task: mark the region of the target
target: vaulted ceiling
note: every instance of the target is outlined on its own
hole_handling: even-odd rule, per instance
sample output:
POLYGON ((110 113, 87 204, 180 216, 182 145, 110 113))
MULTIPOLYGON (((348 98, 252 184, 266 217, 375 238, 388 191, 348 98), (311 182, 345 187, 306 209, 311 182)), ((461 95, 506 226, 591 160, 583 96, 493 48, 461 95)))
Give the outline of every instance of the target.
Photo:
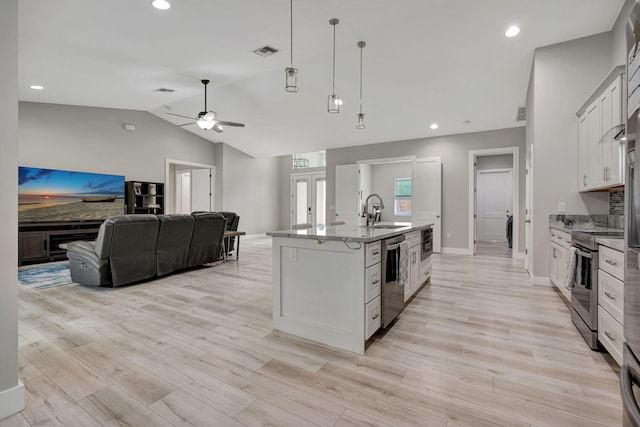
POLYGON ((284 69, 290 64, 289 0, 169 0, 173 7, 164 11, 151 8, 151 0, 20 0, 19 55, 20 99, 26 101, 145 110, 178 125, 189 121, 165 114, 170 112, 194 117, 204 106, 202 79, 210 79, 208 107, 218 113, 218 119, 246 123, 245 129, 228 127, 220 134, 190 125, 184 128, 214 142, 224 142, 251 155, 261 157, 380 142, 512 127, 525 125, 516 121, 517 108, 524 105, 534 48, 611 30, 625 0, 294 0, 293 63, 299 69, 298 94, 284 92, 284 69), (344 101, 340 114, 327 114, 327 99, 332 87, 332 30, 329 19, 340 18, 336 31, 336 92, 344 101), (363 56, 363 83, 366 129, 355 128, 359 102, 359 50, 356 43, 366 40, 363 56), (270 57, 257 56, 252 51, 267 44, 281 51, 270 57), (523 29, 517 37, 505 38, 505 30, 514 23, 523 29), (29 89, 31 83, 44 85, 42 92, 29 89), (158 88, 174 89, 174 93, 156 92, 158 88), (433 122, 440 126, 435 131, 429 128, 433 122))

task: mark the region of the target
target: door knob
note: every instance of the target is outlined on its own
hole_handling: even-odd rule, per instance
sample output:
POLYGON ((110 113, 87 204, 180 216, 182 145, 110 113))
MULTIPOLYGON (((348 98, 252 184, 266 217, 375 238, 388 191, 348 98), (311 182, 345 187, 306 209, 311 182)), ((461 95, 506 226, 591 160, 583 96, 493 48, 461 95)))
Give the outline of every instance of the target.
POLYGON ((525 219, 525 223, 531 223, 531 220, 527 219, 526 221, 525 219))

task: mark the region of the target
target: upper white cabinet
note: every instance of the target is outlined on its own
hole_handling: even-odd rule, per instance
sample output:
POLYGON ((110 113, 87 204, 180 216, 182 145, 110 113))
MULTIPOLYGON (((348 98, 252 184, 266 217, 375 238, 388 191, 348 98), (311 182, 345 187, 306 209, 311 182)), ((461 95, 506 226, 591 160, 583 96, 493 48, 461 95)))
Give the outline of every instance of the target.
POLYGON ((616 67, 612 71, 578 112, 579 142, 578 146, 579 172, 578 183, 579 191, 586 191, 604 189, 624 185, 624 146, 619 139, 614 139, 621 133, 623 121, 622 104, 623 67, 616 67))

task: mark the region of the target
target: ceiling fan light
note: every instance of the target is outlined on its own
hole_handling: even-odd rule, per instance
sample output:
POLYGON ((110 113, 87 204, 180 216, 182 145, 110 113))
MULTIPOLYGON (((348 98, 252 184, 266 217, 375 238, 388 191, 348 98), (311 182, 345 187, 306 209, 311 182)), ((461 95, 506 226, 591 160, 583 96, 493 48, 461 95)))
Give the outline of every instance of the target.
POLYGON ((212 120, 207 120, 203 118, 199 118, 196 120, 196 124, 203 130, 209 130, 213 128, 215 124, 216 123, 212 120))
POLYGON ((356 128, 359 129, 363 129, 365 128, 364 119, 365 114, 363 113, 358 113, 357 118, 357 124, 356 128))
POLYGON ((219 123, 214 123, 212 127, 216 132, 222 133, 223 131, 223 127, 218 124, 219 123))
POLYGON ((208 121, 214 121, 216 116, 216 113, 212 111, 208 111, 203 117, 202 115, 202 119, 208 121))
POLYGON ((339 96, 335 94, 332 94, 328 96, 328 112, 336 114, 340 112, 340 105, 342 105, 342 101, 339 96))
POLYGON ((297 77, 298 69, 293 67, 288 67, 285 69, 286 79, 286 83, 285 90, 288 92, 294 93, 298 92, 297 81, 297 77))

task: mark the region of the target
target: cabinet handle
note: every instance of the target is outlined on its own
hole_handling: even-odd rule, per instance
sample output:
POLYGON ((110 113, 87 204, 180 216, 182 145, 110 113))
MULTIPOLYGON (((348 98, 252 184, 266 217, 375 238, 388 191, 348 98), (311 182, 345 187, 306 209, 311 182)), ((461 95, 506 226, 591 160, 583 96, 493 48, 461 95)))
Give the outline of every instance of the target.
POLYGON ((587 176, 585 173, 583 176, 583 186, 586 186, 587 184, 587 176))
POLYGON ((376 249, 377 250, 373 250, 372 253, 372 255, 377 255, 381 252, 380 251, 376 249))
POLYGON ((615 341, 616 341, 615 335, 613 335, 607 331, 605 329, 604 333, 610 340, 615 341))
POLYGON ((552 233, 551 232, 552 237, 556 237, 556 234, 552 233))
POLYGON ((609 259, 605 259, 605 262, 610 265, 615 266, 617 265, 617 262, 609 259))
POLYGON ((613 300, 617 300, 615 299, 617 298, 610 293, 606 291, 604 291, 605 297, 606 295, 609 299, 613 300))
POLYGON ((379 283, 380 281, 381 280, 377 279, 371 282, 373 283, 371 284, 375 285, 379 283))
POLYGON ((556 249, 554 246, 552 253, 553 258, 554 258, 558 257, 556 255, 556 249))
POLYGON ((558 239, 562 241, 565 239, 561 236, 558 236, 558 239))
POLYGON ((373 321, 374 320, 378 318, 379 317, 379 313, 376 313, 376 314, 372 316, 373 321))

